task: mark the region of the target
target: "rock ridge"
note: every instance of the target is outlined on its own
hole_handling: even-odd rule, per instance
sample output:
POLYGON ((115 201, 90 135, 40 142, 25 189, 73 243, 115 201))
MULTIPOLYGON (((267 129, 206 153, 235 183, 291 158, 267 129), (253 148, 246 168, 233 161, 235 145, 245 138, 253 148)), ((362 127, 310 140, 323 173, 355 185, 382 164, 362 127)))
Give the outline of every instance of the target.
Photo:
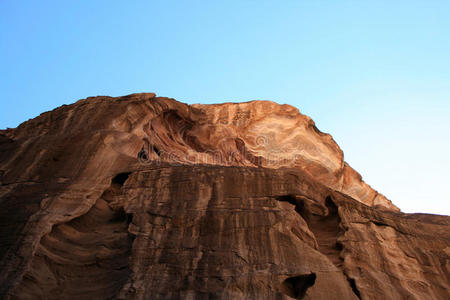
POLYGON ((363 203, 385 209, 399 211, 395 205, 363 181, 361 176, 345 162, 343 153, 331 136, 318 130, 311 118, 300 113, 298 109, 287 104, 281 105, 271 101, 262 101, 256 100, 242 103, 202 104, 187 105, 170 98, 158 97, 153 93, 141 93, 115 98, 105 96, 93 97, 81 100, 71 105, 65 105, 19 125, 17 129, 9 129, 0 132, 5 138, 18 139, 25 136, 30 137, 80 133, 94 127, 98 133, 130 140, 126 148, 118 144, 115 150, 129 156, 135 157, 141 150, 145 151, 147 160, 159 160, 184 164, 196 164, 201 163, 221 165, 256 166, 271 168, 289 167, 300 168, 328 186, 344 193, 363 203))

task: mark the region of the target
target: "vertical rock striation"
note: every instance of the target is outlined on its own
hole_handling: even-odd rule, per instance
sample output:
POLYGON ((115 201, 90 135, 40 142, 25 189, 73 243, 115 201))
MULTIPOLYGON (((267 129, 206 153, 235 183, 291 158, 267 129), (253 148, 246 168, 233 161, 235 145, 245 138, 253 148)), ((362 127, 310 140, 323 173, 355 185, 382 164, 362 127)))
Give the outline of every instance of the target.
POLYGON ((204 299, 449 299, 450 219, 444 216, 401 213, 390 201, 363 182, 360 175, 344 162, 343 153, 330 136, 319 131, 310 118, 299 113, 296 108, 267 101, 210 105, 188 105, 152 94, 136 94, 118 98, 104 97, 89 98, 68 106, 63 106, 22 124, 17 128, 0 131, 0 297, 14 299, 204 299))

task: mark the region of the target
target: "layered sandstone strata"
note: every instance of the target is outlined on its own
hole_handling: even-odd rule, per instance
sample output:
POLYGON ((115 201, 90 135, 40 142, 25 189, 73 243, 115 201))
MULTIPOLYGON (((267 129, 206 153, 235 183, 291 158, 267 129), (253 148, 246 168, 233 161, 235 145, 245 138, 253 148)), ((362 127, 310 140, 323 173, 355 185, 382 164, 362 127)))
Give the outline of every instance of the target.
POLYGON ((143 299, 193 299, 201 298, 240 299, 447 299, 449 287, 450 222, 449 217, 400 213, 392 203, 361 180, 361 176, 344 162, 342 152, 330 136, 318 131, 311 119, 289 106, 266 101, 212 105, 188 105, 152 94, 137 94, 118 98, 104 97, 90 98, 59 108, 0 133, 0 296, 9 298, 78 299, 96 298, 143 299))

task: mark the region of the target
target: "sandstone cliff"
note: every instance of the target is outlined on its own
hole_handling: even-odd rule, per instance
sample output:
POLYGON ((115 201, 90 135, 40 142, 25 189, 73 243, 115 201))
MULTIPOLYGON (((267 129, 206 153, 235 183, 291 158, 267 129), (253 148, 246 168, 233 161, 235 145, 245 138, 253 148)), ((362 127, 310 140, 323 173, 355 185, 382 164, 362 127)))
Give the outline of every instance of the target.
POLYGON ((43 114, 22 124, 17 129, 0 130, 0 296, 13 299, 87 299, 195 299, 199 298, 240 299, 447 299, 449 295, 450 219, 444 216, 402 214, 389 200, 362 181, 361 176, 344 161, 343 153, 330 135, 320 132, 309 117, 303 115, 294 107, 266 101, 212 105, 188 105, 152 94, 136 94, 118 98, 104 97, 88 98, 43 114))

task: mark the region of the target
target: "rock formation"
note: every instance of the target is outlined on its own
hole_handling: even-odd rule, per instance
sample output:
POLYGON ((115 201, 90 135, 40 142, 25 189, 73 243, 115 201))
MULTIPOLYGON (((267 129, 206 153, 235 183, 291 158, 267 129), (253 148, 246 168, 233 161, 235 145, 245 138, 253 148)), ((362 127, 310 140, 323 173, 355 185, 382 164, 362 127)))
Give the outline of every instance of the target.
POLYGON ((320 132, 312 120, 291 106, 265 101, 211 105, 189 105, 150 94, 134 94, 118 98, 106 97, 88 98, 43 114, 14 128, 0 131, 0 298, 13 299, 332 299, 448 299, 450 284, 450 218, 445 216, 401 213, 390 201, 362 181, 361 176, 344 161, 343 153, 330 135, 320 132))

